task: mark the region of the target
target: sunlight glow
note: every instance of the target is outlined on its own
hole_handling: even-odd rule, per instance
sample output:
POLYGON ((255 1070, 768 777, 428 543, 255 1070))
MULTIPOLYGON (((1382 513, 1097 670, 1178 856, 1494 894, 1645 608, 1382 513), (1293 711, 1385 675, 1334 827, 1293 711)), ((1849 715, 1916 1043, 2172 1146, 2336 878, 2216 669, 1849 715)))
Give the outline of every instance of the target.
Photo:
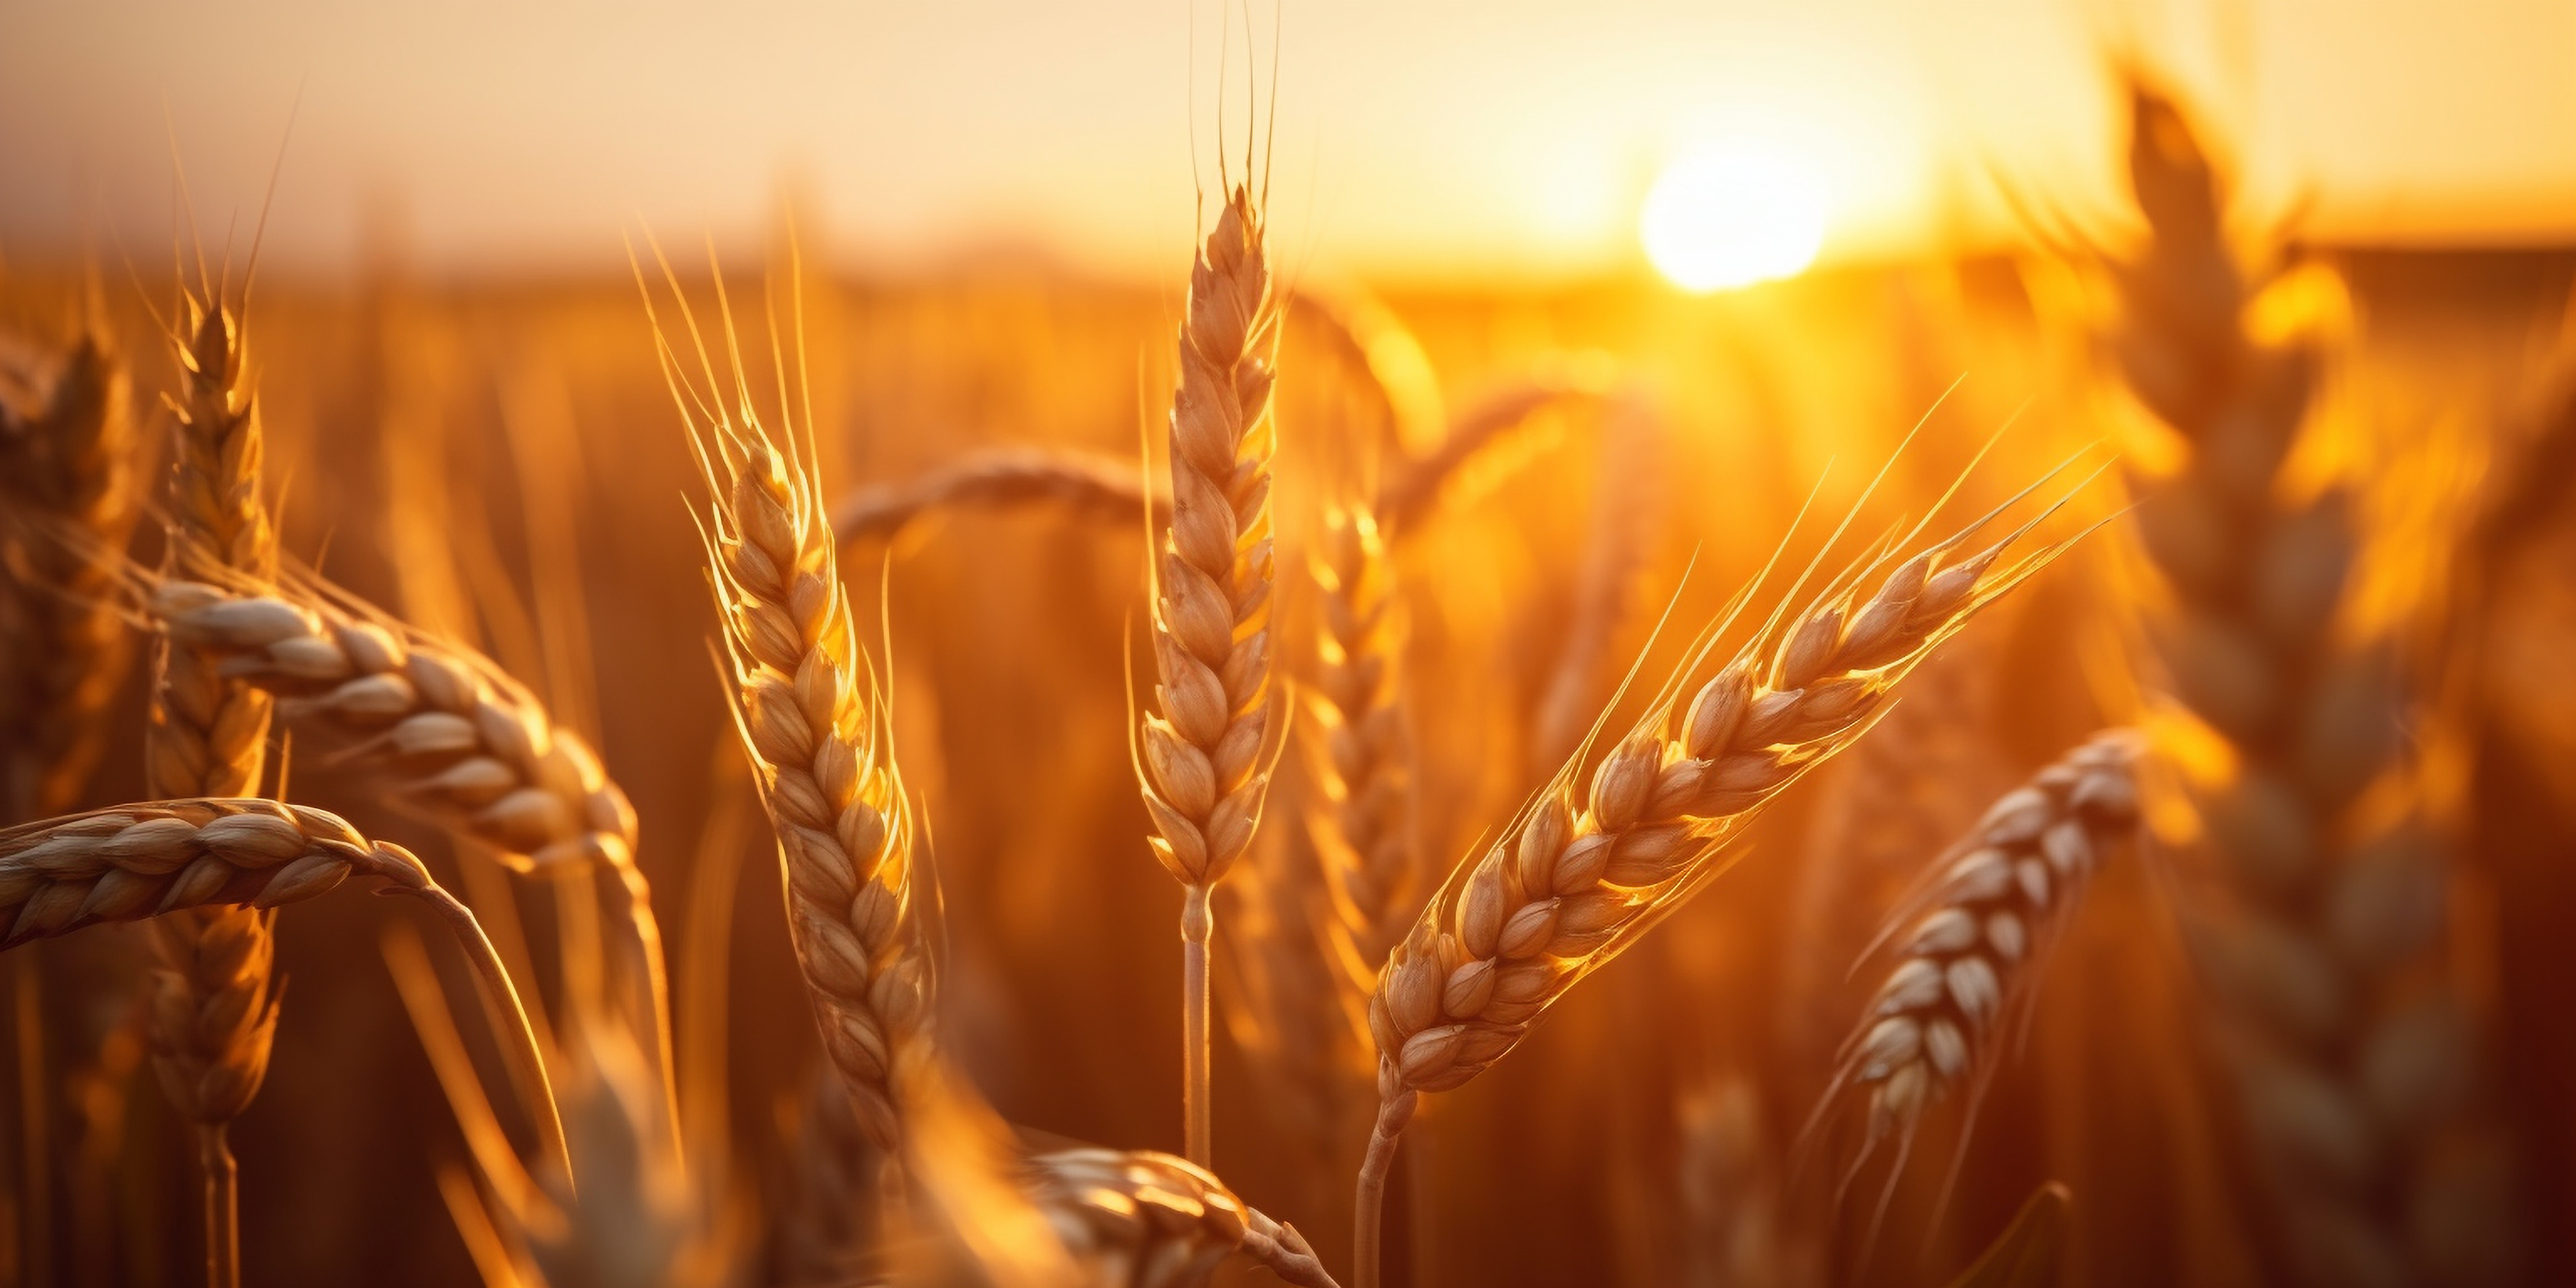
POLYGON ((1824 194, 1809 171, 1790 156, 1741 147, 1693 151, 1672 163, 1649 190, 1640 218, 1640 234, 1647 257, 1672 283, 1694 293, 1733 288, 1795 275, 1813 262, 1823 242, 1827 219, 1824 194))

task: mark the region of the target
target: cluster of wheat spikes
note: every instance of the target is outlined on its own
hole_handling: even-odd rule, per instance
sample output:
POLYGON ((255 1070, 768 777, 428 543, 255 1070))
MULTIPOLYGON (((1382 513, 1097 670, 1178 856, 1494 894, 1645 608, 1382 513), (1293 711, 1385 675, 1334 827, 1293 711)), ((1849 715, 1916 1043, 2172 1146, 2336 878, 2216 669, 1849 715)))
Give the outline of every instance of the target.
POLYGON ((2303 486, 2289 462, 2315 423, 2331 314, 2315 309, 2322 269, 2289 273, 2258 295, 2230 247, 2217 173, 2173 104, 2137 90, 2128 170, 2149 235, 2135 253, 2109 266, 2120 315, 2106 345, 2135 400, 2183 447, 2176 469, 2138 477, 2142 547, 2167 593, 2148 630, 2190 731, 2170 740, 2234 907, 2204 927, 2201 956, 2230 1013, 2226 1047, 2261 1176, 2276 1207, 2280 1273, 2307 1284, 2384 1285, 2482 1283, 2504 1273, 2497 1197, 2445 1163, 2472 1155, 2445 1146, 2471 1128, 2460 1001, 2439 979, 2441 861, 2415 820, 2372 819, 2364 795, 2413 773, 2400 730, 2408 708, 2393 640, 2353 640, 2340 628, 2363 543, 2349 481, 2303 486))
MULTIPOLYGON (((1445 428, 1435 393, 1408 386, 1402 340, 1364 310, 1325 314, 1373 414, 1353 420, 1290 594, 1313 595, 1294 808, 1304 846, 1256 846, 1291 693, 1275 670, 1274 389, 1282 323, 1260 197, 1231 186, 1194 258, 1168 421, 1169 492, 1075 456, 994 456, 832 507, 821 483, 798 297, 768 311, 775 402, 764 412, 717 272, 718 329, 702 330, 667 262, 670 327, 636 265, 658 356, 698 474, 695 519, 718 623, 721 689, 780 860, 786 927, 828 1073, 806 1132, 805 1205, 774 1204, 770 1249, 781 1268, 821 1276, 1188 1288, 1237 1258, 1305 1288, 1336 1282, 1299 1231, 1249 1206, 1210 1169, 1209 964, 1220 883, 1251 866, 1243 909, 1248 1045, 1270 1065, 1303 1070, 1319 1140, 1375 1110, 1356 1177, 1354 1282, 1378 1283, 1383 1189, 1422 1096, 1459 1087, 1506 1055, 1575 983, 1611 962, 1717 875, 1759 810, 1871 730, 1917 665, 2066 546, 2025 544, 2045 516, 1981 537, 2051 479, 1936 541, 1931 518, 1849 553, 1839 526, 1758 623, 1736 629, 1771 567, 1696 635, 1622 737, 1569 720, 1570 756, 1431 891, 1415 863, 1420 789, 1395 538, 1433 515, 1446 477, 1537 406, 1604 394, 1597 373, 1511 387, 1445 428), (1024 1145, 952 1064, 941 1033, 941 890, 893 745, 896 713, 841 576, 840 549, 941 509, 1038 501, 1144 521, 1156 538, 1147 581, 1157 682, 1131 739, 1154 854, 1183 887, 1185 1160, 1153 1152, 1024 1145), (1354 462, 1395 459, 1384 485, 1354 462)), ((155 799, 0 829, 0 949, 106 922, 151 922, 162 961, 148 1013, 161 1082, 200 1142, 210 1284, 240 1279, 230 1127, 258 1091, 280 1023, 274 912, 361 876, 429 905, 454 934, 490 1003, 516 1101, 543 1158, 522 1159, 419 943, 396 929, 384 953, 471 1155, 439 1167, 438 1189, 489 1282, 716 1281, 735 1250, 720 1161, 722 1063, 681 1051, 635 811, 599 756, 533 693, 465 641, 403 624, 282 556, 268 509, 240 295, 200 273, 170 319, 179 365, 162 565, 124 563, 126 421, 112 347, 90 328, 40 377, 0 371, 1 445, 42 518, 5 531, 18 605, 0 624, 37 632, 66 656, 23 673, 4 714, 53 740, 10 748, 11 805, 32 814, 62 806, 100 704, 107 632, 121 617, 156 639, 146 781, 155 799), (610 895, 623 988, 595 997, 563 966, 560 1005, 525 1005, 505 954, 411 852, 287 795, 268 767, 272 717, 332 747, 385 804, 451 833, 477 898, 508 907, 507 872, 556 878, 564 907, 610 895), (683 1071, 716 1110, 683 1112, 683 1071)), ((1837 1077, 1865 1101, 1873 1147, 1984 1063, 2017 983, 2091 870, 2138 818, 2131 734, 2093 740, 1997 804, 1904 914, 1917 918, 1837 1077)), ((1608 512, 1591 616, 1613 617, 1642 556, 1608 512)), ((1635 391, 1617 407, 1613 468, 1641 474, 1662 430, 1635 391)), ((1547 705, 1578 706, 1614 622, 1590 622, 1547 705)), ((731 908, 693 890, 692 939, 731 908)), ((722 1038, 721 1004, 690 1013, 722 1038)), ((565 934, 560 956, 600 951, 565 934)))

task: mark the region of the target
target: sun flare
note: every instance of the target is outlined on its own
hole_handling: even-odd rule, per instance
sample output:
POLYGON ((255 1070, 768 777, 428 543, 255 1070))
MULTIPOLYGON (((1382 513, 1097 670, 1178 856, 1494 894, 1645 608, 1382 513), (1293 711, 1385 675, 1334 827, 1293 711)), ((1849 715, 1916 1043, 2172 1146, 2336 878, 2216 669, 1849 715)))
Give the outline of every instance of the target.
POLYGON ((1793 276, 1813 262, 1823 242, 1827 216, 1822 189, 1794 158, 1747 148, 1716 148, 1686 154, 1667 167, 1648 193, 1640 219, 1640 236, 1649 261, 1670 281, 1689 292, 1708 292, 1793 276))

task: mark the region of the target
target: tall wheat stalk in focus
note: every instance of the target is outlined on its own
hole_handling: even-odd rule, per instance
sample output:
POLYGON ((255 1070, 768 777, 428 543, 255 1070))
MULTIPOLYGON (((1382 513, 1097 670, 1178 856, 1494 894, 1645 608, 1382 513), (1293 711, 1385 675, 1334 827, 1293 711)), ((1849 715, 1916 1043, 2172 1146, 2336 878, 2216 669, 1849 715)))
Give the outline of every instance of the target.
POLYGON ((1138 733, 1140 786, 1158 834, 1150 842, 1158 860, 1182 885, 1185 1156, 1200 1167, 1211 1165, 1209 1086, 1209 942, 1214 929, 1210 893, 1250 845, 1267 793, 1272 660, 1270 633, 1274 562, 1269 506, 1274 429, 1270 410, 1279 332, 1262 217, 1247 186, 1232 191, 1194 266, 1178 350, 1180 374, 1168 418, 1173 516, 1161 546, 1152 629, 1160 683, 1138 733))
MULTIPOLYGON (((190 909, 154 922, 163 968, 155 979, 151 1026, 156 1069, 173 1106, 196 1127, 204 1188, 209 1283, 229 1286, 239 1279, 237 1169, 228 1142, 228 1126, 254 1098, 264 1077, 276 1021, 271 912, 243 906, 190 909)), ((263 437, 245 365, 243 318, 201 269, 197 290, 182 290, 174 338, 182 378, 174 415, 167 568, 172 574, 271 580, 277 569, 277 546, 261 490, 263 437)), ((167 638, 156 645, 145 781, 154 798, 258 796, 273 702, 269 694, 225 674, 215 656, 167 638)))

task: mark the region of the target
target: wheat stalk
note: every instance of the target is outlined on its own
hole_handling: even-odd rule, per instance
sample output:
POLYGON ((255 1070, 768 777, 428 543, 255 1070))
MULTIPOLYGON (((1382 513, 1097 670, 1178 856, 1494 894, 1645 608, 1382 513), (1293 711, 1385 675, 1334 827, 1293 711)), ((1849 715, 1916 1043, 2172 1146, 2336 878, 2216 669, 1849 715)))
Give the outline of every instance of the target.
POLYGON ((736 415, 699 405, 679 377, 666 340, 661 354, 708 496, 700 514, 714 598, 724 630, 727 695, 779 843, 791 937, 830 1064, 849 1090, 867 1137, 892 1157, 901 1149, 907 1098, 934 1056, 930 1029, 932 969, 916 932, 909 805, 891 755, 874 666, 859 647, 824 502, 805 453, 783 454, 745 400, 736 415))
POLYGON ((2348 486, 2301 492, 2286 477, 2325 361, 2318 316, 2295 311, 2333 283, 2315 272, 2289 277, 2258 298, 2229 247, 2215 170, 2170 102, 2136 90, 2129 168, 2150 238, 2112 272, 2123 316, 2108 345, 2135 400, 2180 441, 2180 466, 2139 480, 2142 548, 2170 595, 2151 631, 2179 704, 2222 757, 2180 755, 2204 829, 2243 915, 2200 932, 2202 954, 2232 1012, 2230 1062, 2240 1080, 2258 1171, 2274 1200, 2285 1273, 2305 1283, 2395 1285, 2491 1277, 2509 1239, 2490 1229, 2442 1245, 2429 1213, 2493 1211, 2495 1205, 2459 1187, 2475 1182, 2443 1170, 2447 1144, 2477 1129, 2435 1089, 2468 1082, 2465 1020, 2447 987, 2409 988, 2407 980, 2442 976, 2438 918, 2407 907, 2441 884, 2440 858, 2401 827, 2376 833, 2357 816, 2374 785, 2409 775, 2400 729, 2407 706, 2390 640, 2347 641, 2339 625, 2361 539, 2348 486), (2402 1056, 2422 1076, 2388 1085, 2373 1073, 2402 1056))
MULTIPOLYGON (((972 451, 901 482, 868 484, 844 494, 829 510, 840 547, 891 540, 919 520, 957 510, 984 509, 1004 511, 1049 504, 1108 527, 1169 524, 1172 504, 1167 485, 1140 480, 1131 460, 1086 449, 1015 443, 972 451)), ((1416 524, 1434 514, 1458 476, 1476 473, 1490 453, 1533 415, 1559 404, 1598 401, 1610 386, 1595 364, 1575 362, 1553 365, 1489 393, 1447 425, 1444 438, 1421 456, 1396 462, 1379 497, 1379 512, 1416 524)), ((1389 402, 1381 385, 1377 401, 1389 402)))
POLYGON ((1275 1221, 1246 1204, 1212 1174, 1179 1158, 1153 1152, 1076 1149, 1036 1155, 1025 1161, 1027 1191, 1071 1253, 1085 1262, 1099 1284, 1131 1288, 1193 1288, 1205 1284, 1226 1258, 1240 1253, 1299 1288, 1337 1288, 1296 1229, 1275 1221))
MULTIPOLYGON (((155 934, 164 969, 156 975, 152 1036, 156 1062, 177 1109, 196 1126, 206 1180, 209 1280, 219 1286, 238 1282, 236 1167, 227 1142, 227 1125, 256 1092, 267 1064, 275 1014, 269 922, 255 913, 219 906, 175 916, 155 934), (211 1085, 238 1092, 209 1100, 193 1093, 211 1085), (165 1072, 222 1068, 222 1079, 165 1072)), ((264 582, 277 567, 277 542, 260 489, 264 439, 246 367, 241 319, 218 290, 182 291, 182 330, 173 336, 182 373, 175 413, 168 568, 203 576, 232 575, 264 582)), ((272 703, 267 693, 222 672, 214 656, 166 638, 156 646, 155 679, 146 744, 145 787, 154 796, 246 797, 259 791, 272 703)))
MULTIPOLYGON (((0 828, 0 949, 106 922, 153 920, 156 925, 222 907, 254 919, 274 908, 321 894, 353 876, 375 878, 436 908, 457 936, 497 1008, 517 1020, 512 1071, 531 1087, 544 1147, 558 1161, 566 1156, 545 1069, 514 986, 470 911, 445 892, 406 849, 365 838, 338 816, 314 808, 254 798, 195 798, 142 803, 0 828)), ((164 1054, 161 1077, 192 1102, 238 1111, 256 1089, 256 1068, 246 1077, 228 1059, 194 1063, 164 1054)), ((273 1022, 273 1001, 220 1022, 218 1036, 230 1037, 236 1027, 266 1030, 273 1022)), ((192 1002, 173 1020, 194 1028, 218 1014, 192 1002)))
MULTIPOLYGON (((0 820, 55 814, 67 807, 95 764, 103 738, 97 717, 114 687, 125 657, 123 632, 109 608, 114 568, 79 556, 71 546, 23 531, 0 533, 0 550, 17 585, 15 593, 0 592, 0 655, 10 659, 0 695, 0 820)), ((103 329, 93 321, 84 325, 34 391, 23 414, 0 402, 0 492, 44 521, 82 531, 101 549, 122 549, 135 515, 127 480, 132 433, 124 368, 103 329)))
POLYGON ((1149 497, 1132 463, 1096 453, 1032 446, 1013 446, 967 455, 899 484, 879 484, 853 492, 831 507, 831 525, 839 546, 890 539, 923 515, 965 508, 1008 509, 1040 503, 1052 504, 1107 524, 1133 528, 1150 507, 1151 521, 1161 525, 1170 519, 1170 498, 1158 489, 1149 497))
POLYGON ((1983 1078, 2008 1013, 2027 999, 2050 941, 2072 915, 2096 869, 2136 831, 2140 819, 2136 767, 2144 739, 2130 730, 2098 734, 1996 801, 1951 852, 1947 863, 1921 896, 1901 905, 1880 936, 1895 947, 1895 962, 1840 1056, 1827 1102, 1849 1091, 1866 1101, 1864 1160, 1883 1140, 1899 1137, 1907 1148, 1923 1115, 1973 1073, 1983 1078))
POLYGON ((1248 848, 1266 796, 1272 658, 1269 631, 1274 570, 1270 515, 1271 401, 1278 331, 1264 231, 1248 189, 1237 187, 1223 208, 1194 267, 1178 348, 1180 372, 1168 420, 1174 516, 1165 536, 1152 625, 1159 675, 1156 708, 1140 721, 1140 786, 1158 834, 1150 842, 1158 860, 1183 885, 1185 1138, 1187 1156, 1204 1167, 1210 1158, 1207 951, 1214 924, 1208 894, 1248 848))
POLYGON ((1368 509, 1340 505, 1327 512, 1311 561, 1319 611, 1314 680, 1308 695, 1305 731, 1314 804, 1307 818, 1332 913, 1329 928, 1339 978, 1360 1014, 1382 964, 1416 908, 1411 805, 1412 747, 1402 702, 1403 615, 1384 539, 1368 509))
MULTIPOLYGON (((1359 1180, 1356 1216, 1358 1284, 1375 1284, 1380 1200, 1399 1137, 1423 1094, 1458 1088, 1511 1049, 1555 998, 1629 945, 1715 873, 1717 853, 1765 801, 1859 736, 1905 674, 1977 612, 2055 555, 2054 546, 2005 565, 2002 557, 2027 526, 1980 550, 1960 552, 1991 516, 1896 565, 1866 597, 1858 586, 1888 562, 1876 559, 1840 578, 1794 617, 1769 623, 1688 700, 1669 684, 1637 727, 1598 764, 1586 791, 1577 789, 1571 760, 1481 859, 1461 864, 1389 958, 1370 1003, 1369 1018, 1379 1057, 1379 1110, 1359 1180)), ((1694 668, 1713 645, 1705 640, 1690 658, 1694 668)))

